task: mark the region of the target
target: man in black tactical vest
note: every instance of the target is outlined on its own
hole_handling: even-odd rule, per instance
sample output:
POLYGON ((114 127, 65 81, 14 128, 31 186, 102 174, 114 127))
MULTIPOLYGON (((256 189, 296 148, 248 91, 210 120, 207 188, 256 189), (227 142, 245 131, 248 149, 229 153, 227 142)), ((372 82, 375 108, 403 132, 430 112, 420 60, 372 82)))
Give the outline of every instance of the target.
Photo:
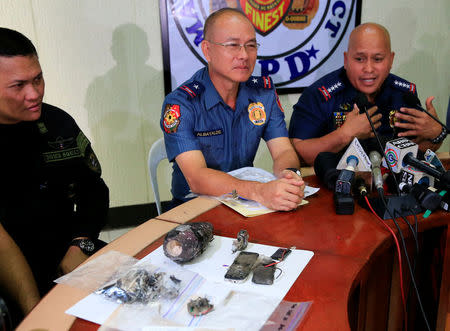
POLYGON ((59 275, 70 272, 104 244, 97 239, 100 231, 105 223, 109 204, 109 191, 101 176, 101 168, 89 141, 69 114, 58 108, 43 102, 45 84, 37 53, 31 41, 17 31, 0 27, 0 177, 0 292, 15 301, 25 315, 52 286, 52 281, 59 275))

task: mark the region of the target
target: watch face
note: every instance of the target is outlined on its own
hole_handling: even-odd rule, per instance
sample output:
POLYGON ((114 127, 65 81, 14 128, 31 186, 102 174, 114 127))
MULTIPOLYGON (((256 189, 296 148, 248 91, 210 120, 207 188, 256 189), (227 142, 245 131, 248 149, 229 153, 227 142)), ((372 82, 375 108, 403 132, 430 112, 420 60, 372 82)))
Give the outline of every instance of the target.
POLYGON ((91 240, 87 239, 83 239, 82 241, 81 239, 79 246, 83 252, 93 253, 95 247, 93 242, 91 240))

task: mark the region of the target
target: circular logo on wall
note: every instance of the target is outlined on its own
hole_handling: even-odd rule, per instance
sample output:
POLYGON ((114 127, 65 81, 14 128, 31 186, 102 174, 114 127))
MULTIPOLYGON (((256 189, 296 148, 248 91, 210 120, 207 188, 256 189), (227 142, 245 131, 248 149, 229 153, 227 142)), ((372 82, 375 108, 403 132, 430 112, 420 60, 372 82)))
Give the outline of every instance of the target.
POLYGON ((255 28, 257 39, 261 46, 258 50, 258 56, 254 74, 264 76, 270 75, 278 87, 286 86, 300 80, 324 65, 342 42, 345 36, 355 25, 356 0, 208 0, 168 0, 169 29, 173 25, 190 51, 199 61, 206 64, 199 46, 202 40, 204 22, 209 14, 221 8, 228 7, 235 8, 242 11, 249 19, 255 28))

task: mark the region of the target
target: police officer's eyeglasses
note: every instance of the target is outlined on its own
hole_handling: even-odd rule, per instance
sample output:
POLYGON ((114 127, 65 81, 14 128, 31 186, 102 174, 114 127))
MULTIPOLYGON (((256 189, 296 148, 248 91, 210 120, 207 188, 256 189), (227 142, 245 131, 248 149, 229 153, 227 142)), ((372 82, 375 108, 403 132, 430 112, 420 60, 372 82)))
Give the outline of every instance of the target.
POLYGON ((241 48, 244 47, 247 53, 253 53, 257 51, 257 50, 260 46, 260 44, 256 42, 248 42, 244 44, 240 44, 233 42, 220 43, 208 40, 207 39, 208 42, 225 47, 226 50, 232 53, 236 53, 240 52, 241 48))

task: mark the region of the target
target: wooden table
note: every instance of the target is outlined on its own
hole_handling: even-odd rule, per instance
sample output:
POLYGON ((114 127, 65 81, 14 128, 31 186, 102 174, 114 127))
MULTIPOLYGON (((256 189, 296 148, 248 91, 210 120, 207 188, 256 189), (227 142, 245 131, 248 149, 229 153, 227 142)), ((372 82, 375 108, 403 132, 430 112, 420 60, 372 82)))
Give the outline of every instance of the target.
MULTIPOLYGON (((236 237, 238 231, 244 229, 248 230, 252 242, 284 247, 295 246, 299 249, 313 250, 315 254, 285 297, 289 301, 314 301, 299 330, 400 330, 402 323, 402 308, 399 289, 398 272, 399 267, 391 235, 369 211, 356 204, 354 215, 336 215, 331 192, 323 188, 318 193, 308 199, 310 203, 293 212, 278 212, 252 218, 245 218, 228 208, 210 199, 198 198, 149 221, 113 242, 98 254, 113 249, 141 258, 161 244, 163 234, 179 224, 189 221, 208 221, 214 225, 214 233, 221 236, 236 237)), ((438 330, 450 330, 450 298, 449 294, 450 272, 450 247, 449 214, 439 210, 426 219, 418 216, 421 248, 417 264, 419 289, 431 324, 438 330)), ((71 317, 63 312, 88 293, 62 285, 57 285, 21 324, 18 330, 44 329, 53 330, 94 330, 98 328, 95 324, 71 317)), ((425 330, 413 294, 409 303, 408 330, 425 330)), ((405 236, 410 255, 414 253, 411 233, 403 222, 399 222, 405 236)), ((313 176, 305 179, 312 186, 321 186, 317 179, 313 176)), ((405 263, 403 269, 406 288, 411 286, 405 263)), ((388 224, 394 229, 393 222, 389 219, 388 224)))

